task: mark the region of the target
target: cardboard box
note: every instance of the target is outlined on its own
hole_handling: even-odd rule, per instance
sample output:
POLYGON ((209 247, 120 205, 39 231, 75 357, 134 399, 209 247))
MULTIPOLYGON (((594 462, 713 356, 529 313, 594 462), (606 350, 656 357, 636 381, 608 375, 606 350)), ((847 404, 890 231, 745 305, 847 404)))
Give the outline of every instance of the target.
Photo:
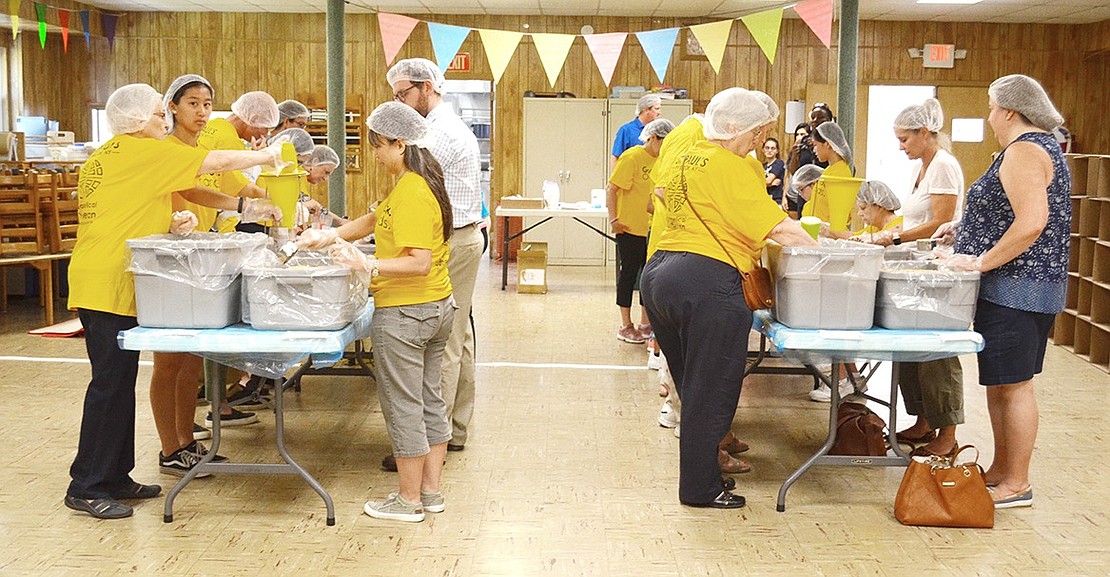
POLYGON ((543 198, 531 198, 516 196, 501 197, 501 207, 508 209, 542 209, 546 206, 543 198))
POLYGON ((547 294, 546 274, 547 260, 547 242, 525 242, 517 254, 518 272, 517 293, 547 294))

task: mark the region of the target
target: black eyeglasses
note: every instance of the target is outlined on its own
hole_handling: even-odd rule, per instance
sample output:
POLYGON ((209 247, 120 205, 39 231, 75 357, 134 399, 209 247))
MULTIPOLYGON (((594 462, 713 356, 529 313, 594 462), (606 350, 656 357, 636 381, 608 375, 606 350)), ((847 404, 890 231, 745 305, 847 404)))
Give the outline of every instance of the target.
POLYGON ((411 90, 420 86, 420 84, 414 83, 410 83, 410 86, 398 92, 394 93, 394 99, 397 101, 403 101, 407 93, 411 90))

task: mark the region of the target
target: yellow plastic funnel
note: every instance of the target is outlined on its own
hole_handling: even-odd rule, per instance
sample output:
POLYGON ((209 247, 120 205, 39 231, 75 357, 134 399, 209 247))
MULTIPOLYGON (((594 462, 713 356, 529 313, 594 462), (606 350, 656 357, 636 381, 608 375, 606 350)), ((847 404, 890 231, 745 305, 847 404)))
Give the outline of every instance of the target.
MULTIPOLYGON (((279 226, 292 229, 295 225, 296 209, 302 186, 302 180, 308 174, 297 163, 296 153, 292 143, 285 142, 282 147, 282 160, 290 163, 278 171, 270 169, 261 172, 256 182, 259 187, 266 190, 271 201, 281 209, 283 217, 279 226)), ((275 226, 272 222, 267 226, 275 226)))

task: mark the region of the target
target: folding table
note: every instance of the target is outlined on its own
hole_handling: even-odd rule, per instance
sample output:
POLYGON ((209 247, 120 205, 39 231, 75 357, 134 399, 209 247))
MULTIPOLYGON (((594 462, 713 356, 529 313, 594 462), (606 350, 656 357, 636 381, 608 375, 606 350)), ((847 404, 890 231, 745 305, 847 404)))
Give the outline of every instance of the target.
POLYGON ((771 353, 803 364, 814 377, 829 386, 831 393, 828 436, 821 448, 784 481, 778 494, 777 511, 785 512, 785 495, 790 486, 813 465, 862 466, 905 466, 910 460, 896 440, 896 423, 899 367, 902 362, 920 362, 979 352, 984 346, 982 336, 972 331, 924 330, 895 330, 876 328, 865 330, 840 330, 794 329, 777 322, 766 309, 754 313, 753 328, 766 337, 771 353), (871 397, 866 398, 889 407, 888 440, 895 455, 881 456, 840 456, 828 454, 836 439, 837 413, 840 397, 837 384, 816 367, 820 364, 850 363, 857 360, 891 362, 891 396, 889 402, 871 397))
POLYGON ((327 513, 327 526, 335 525, 334 505, 331 497, 319 482, 294 460, 285 447, 283 408, 283 390, 288 382, 294 382, 310 368, 332 366, 341 359, 347 346, 352 342, 369 336, 374 305, 372 297, 359 316, 344 328, 332 331, 279 331, 257 330, 242 323, 219 329, 184 329, 140 327, 120 332, 118 339, 121 349, 160 352, 186 352, 204 357, 207 398, 211 400, 213 417, 212 442, 209 452, 167 493, 164 512, 164 523, 173 521, 173 502, 178 493, 200 473, 281 474, 297 474, 319 494, 325 502, 327 513), (275 380, 273 407, 275 415, 275 433, 277 448, 284 462, 271 464, 211 463, 220 446, 219 402, 225 397, 222 379, 211 378, 217 373, 217 363, 275 380), (295 371, 286 378, 286 373, 295 367, 295 371))

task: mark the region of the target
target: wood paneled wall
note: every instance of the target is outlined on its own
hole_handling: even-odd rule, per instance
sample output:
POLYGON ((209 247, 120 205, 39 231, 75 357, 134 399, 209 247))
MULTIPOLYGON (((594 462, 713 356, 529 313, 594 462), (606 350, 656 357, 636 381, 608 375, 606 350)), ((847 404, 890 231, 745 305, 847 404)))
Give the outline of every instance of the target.
MULTIPOLYGON (((163 89, 177 75, 191 71, 206 76, 217 89, 217 107, 225 110, 240 92, 262 89, 281 100, 325 91, 325 16, 321 14, 195 13, 127 13, 119 22, 114 52, 109 53, 104 39, 95 42, 92 56, 82 56, 84 45, 66 55, 44 53, 28 58, 39 46, 24 50, 26 107, 64 120, 66 127, 82 135, 80 122, 88 115, 71 113, 91 102, 103 102, 114 87, 133 82, 146 82, 163 89), (60 91, 60 75, 79 80, 71 90, 60 91)), ((984 86, 1002 74, 1021 72, 1040 79, 1068 121, 1082 152, 1110 152, 1110 134, 1100 126, 1110 79, 1107 56, 1110 51, 1110 22, 1082 25, 1064 25, 864 21, 860 25, 859 74, 861 84, 922 84, 984 86), (920 60, 910 59, 906 49, 927 43, 953 43, 969 52, 953 69, 923 69, 920 60)), ((716 91, 736 85, 762 89, 779 102, 806 97, 807 86, 837 82, 837 46, 827 51, 800 20, 787 18, 784 22, 776 62, 771 65, 740 22, 734 26, 720 74, 715 74, 705 58, 684 56, 681 42, 677 43, 667 77, 668 84, 687 88, 699 111, 716 91)), ((521 179, 522 99, 524 91, 568 91, 580 97, 602 98, 609 94, 582 38, 576 39, 556 86, 550 87, 535 49, 527 37, 518 48, 495 92, 492 187, 494 196, 519 192, 521 179)), ((391 98, 376 16, 353 13, 346 18, 347 93, 364 95, 368 109, 391 98)), ((476 27, 534 32, 578 33, 588 23, 598 32, 637 31, 693 24, 698 20, 677 19, 437 15, 436 22, 476 27)), ((348 214, 361 214, 374 196, 391 185, 367 154, 364 172, 348 175, 348 214)), ((612 85, 654 85, 658 81, 635 37, 630 35, 614 74, 612 85)), ((492 78, 477 34, 471 34, 460 50, 471 53, 473 70, 449 78, 492 78)), ((399 54, 399 58, 432 55, 426 27, 418 26, 399 54)))

